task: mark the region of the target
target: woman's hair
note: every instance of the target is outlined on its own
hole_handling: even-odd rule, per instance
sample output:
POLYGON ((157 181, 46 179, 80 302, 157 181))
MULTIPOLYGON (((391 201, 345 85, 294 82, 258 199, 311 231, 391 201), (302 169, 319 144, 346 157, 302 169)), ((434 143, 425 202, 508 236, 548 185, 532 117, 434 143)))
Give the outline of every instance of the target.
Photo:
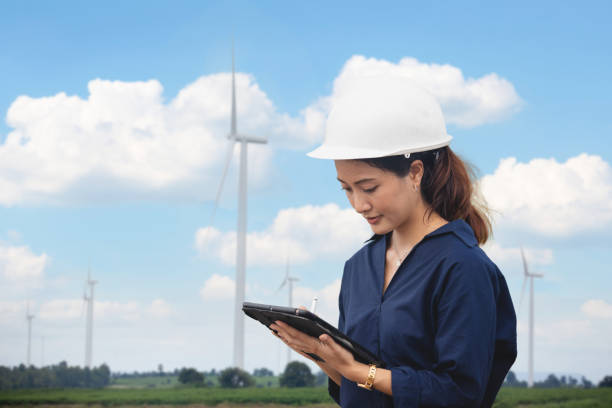
POLYGON ((409 159, 402 155, 365 159, 360 160, 374 167, 393 172, 400 177, 404 177, 409 173, 412 163, 416 160, 422 160, 424 168, 424 172, 421 182, 421 193, 425 201, 430 207, 425 215, 434 210, 443 218, 450 221, 458 219, 463 219, 471 226, 479 244, 484 244, 492 233, 491 222, 489 218, 489 210, 474 184, 476 177, 473 167, 455 154, 449 146, 423 152, 411 153, 409 159))

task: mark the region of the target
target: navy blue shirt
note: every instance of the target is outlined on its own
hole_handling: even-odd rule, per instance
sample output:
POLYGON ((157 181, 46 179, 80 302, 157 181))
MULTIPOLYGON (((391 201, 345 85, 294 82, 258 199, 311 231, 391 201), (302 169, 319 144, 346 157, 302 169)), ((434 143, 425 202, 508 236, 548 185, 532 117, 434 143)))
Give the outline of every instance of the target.
POLYGON ((375 390, 371 391, 358 388, 356 384, 343 378, 340 388, 330 379, 329 394, 343 407, 490 407, 517 354, 516 339, 516 316, 504 276, 478 245, 472 229, 464 220, 458 219, 448 223, 425 236, 411 251, 400 266, 383 294, 386 247, 390 235, 375 235, 345 263, 339 299, 339 329, 378 356, 391 371, 392 397, 375 390))

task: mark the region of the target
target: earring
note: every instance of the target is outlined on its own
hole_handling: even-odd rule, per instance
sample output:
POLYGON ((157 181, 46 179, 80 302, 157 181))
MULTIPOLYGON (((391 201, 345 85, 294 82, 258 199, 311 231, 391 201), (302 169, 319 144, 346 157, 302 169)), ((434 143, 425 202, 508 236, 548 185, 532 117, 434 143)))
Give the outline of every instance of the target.
POLYGON ((418 186, 416 185, 414 185, 414 191, 416 192, 418 190, 418 186))

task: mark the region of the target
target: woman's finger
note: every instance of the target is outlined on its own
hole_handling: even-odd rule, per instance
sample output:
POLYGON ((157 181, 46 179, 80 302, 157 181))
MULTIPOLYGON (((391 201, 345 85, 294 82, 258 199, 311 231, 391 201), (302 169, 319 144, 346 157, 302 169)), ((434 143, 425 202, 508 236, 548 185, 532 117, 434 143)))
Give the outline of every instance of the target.
POLYGON ((298 330, 294 329, 290 326, 283 323, 279 324, 274 324, 269 327, 275 328, 279 333, 282 337, 291 339, 293 342, 298 341, 302 343, 308 343, 310 336, 303 333, 298 330))
POLYGON ((336 342, 334 340, 332 337, 326 334, 322 334, 319 339, 323 347, 329 348, 331 352, 337 355, 341 355, 343 354, 347 356, 352 354, 347 350, 336 342))
POLYGON ((337 346, 337 344, 333 339, 332 337, 326 334, 321 334, 318 339, 325 345, 329 347, 333 347, 337 346))
MULTIPOLYGON (((309 346, 308 342, 305 342, 300 338, 293 337, 291 334, 285 331, 281 328, 272 324, 270 327, 274 331, 276 331, 275 336, 281 339, 285 344, 299 352, 305 349, 308 350, 309 346)), ((296 333, 300 333, 299 331, 296 333)))
POLYGON ((320 356, 325 354, 324 345, 319 338, 308 335, 300 331, 281 321, 277 321, 269 326, 271 330, 277 331, 278 335, 277 336, 290 348, 313 361, 317 361, 305 353, 315 354, 320 356))
POLYGON ((276 320, 275 325, 281 328, 286 333, 293 338, 298 338, 300 339, 304 342, 313 342, 317 339, 304 333, 281 321, 277 321, 276 320))

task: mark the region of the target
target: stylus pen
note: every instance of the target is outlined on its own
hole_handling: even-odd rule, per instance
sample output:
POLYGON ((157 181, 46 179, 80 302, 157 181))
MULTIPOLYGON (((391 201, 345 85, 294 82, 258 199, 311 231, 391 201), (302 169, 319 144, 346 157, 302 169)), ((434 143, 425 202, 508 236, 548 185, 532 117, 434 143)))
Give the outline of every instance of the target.
POLYGON ((314 314, 316 311, 316 307, 318 299, 317 297, 314 297, 311 304, 310 312, 314 314))

